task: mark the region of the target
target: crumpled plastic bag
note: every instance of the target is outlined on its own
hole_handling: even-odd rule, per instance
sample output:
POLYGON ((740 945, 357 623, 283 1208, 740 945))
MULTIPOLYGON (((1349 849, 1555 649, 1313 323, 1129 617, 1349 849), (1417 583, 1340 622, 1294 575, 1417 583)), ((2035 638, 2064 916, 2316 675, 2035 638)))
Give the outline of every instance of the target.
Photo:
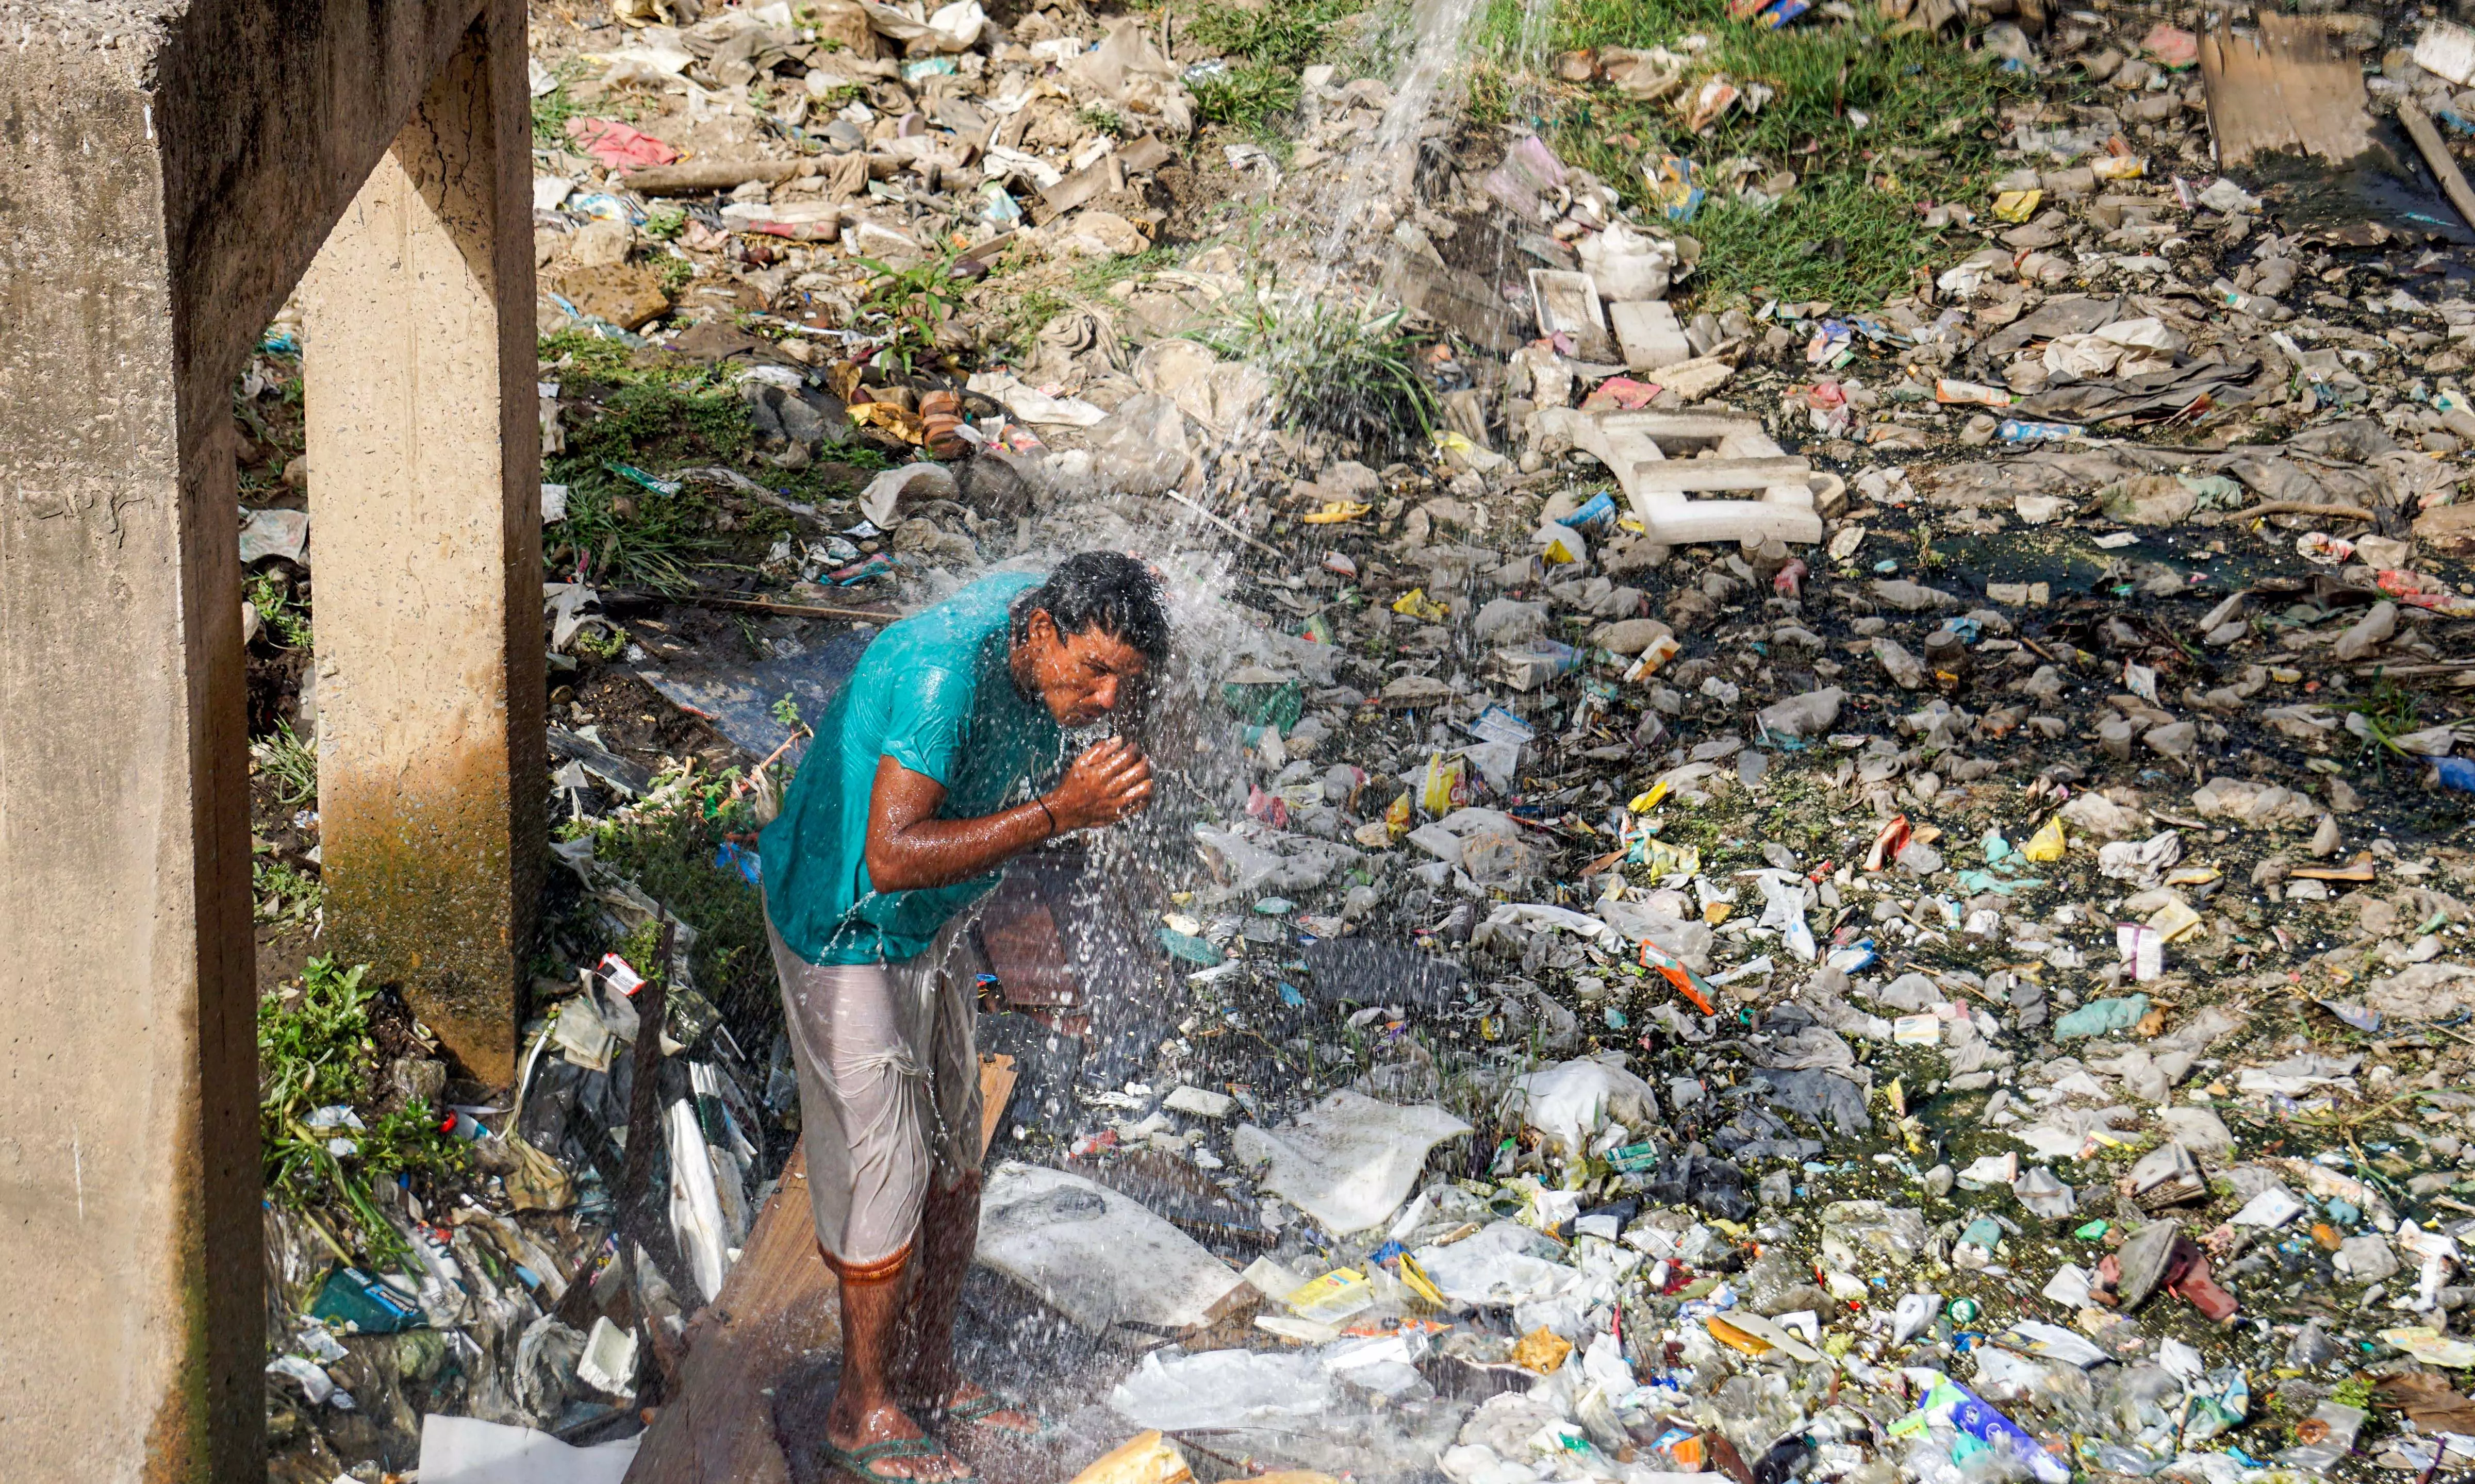
POLYGON ((2107 324, 2089 333, 2059 335, 2049 342, 2044 353, 2044 364, 2049 373, 2067 373, 2083 378, 2137 376, 2171 369, 2187 340, 2157 317, 2149 316, 2107 324))
POLYGON ((1611 1120, 1638 1130, 1656 1123, 1660 1115, 1656 1093, 1647 1082, 1621 1066, 1621 1054, 1612 1054, 1616 1059, 1578 1058, 1524 1075, 1513 1082, 1508 1098, 1520 1107, 1526 1123, 1575 1156, 1611 1120))
POLYGON ((1243 1163, 1264 1166, 1259 1187, 1289 1202, 1336 1236, 1366 1229, 1388 1218, 1407 1199, 1435 1144, 1470 1132, 1470 1126, 1435 1105, 1396 1106, 1344 1088, 1271 1131, 1243 1124, 1233 1137, 1233 1150, 1243 1163))
POLYGON ((977 42, 989 20, 978 0, 956 0, 923 18, 873 0, 859 0, 877 33, 903 43, 907 54, 917 56, 968 52, 977 42))
POLYGON ((1182 138, 1193 130, 1193 100, 1183 85, 1181 71, 1153 42, 1140 17, 1127 16, 1109 22, 1104 39, 1097 46, 1060 64, 1060 76, 1078 96, 1097 95, 1133 113, 1153 115, 1164 132, 1182 138))

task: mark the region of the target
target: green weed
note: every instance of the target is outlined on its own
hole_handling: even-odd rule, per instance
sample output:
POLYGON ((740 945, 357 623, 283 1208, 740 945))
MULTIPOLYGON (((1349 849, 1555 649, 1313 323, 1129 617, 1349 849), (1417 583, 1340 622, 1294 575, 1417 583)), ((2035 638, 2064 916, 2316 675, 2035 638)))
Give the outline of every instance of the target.
POLYGON ((374 1182, 409 1171, 444 1176, 461 1168, 464 1155, 457 1140, 437 1131, 435 1115, 418 1102, 370 1121, 364 1130, 311 1130, 306 1120, 318 1108, 339 1105, 366 1107, 376 1096, 377 1052, 368 1015, 377 991, 364 983, 368 965, 341 968, 330 958, 310 960, 295 995, 264 998, 258 1004, 257 1034, 260 1082, 260 1128, 265 1187, 271 1199, 298 1210, 320 1204, 338 1207, 357 1230, 362 1249, 381 1260, 404 1256, 409 1250, 373 1199, 374 1182), (340 1156, 329 1144, 339 1137, 357 1147, 340 1156))
POLYGON ((1362 8, 1363 0, 1286 0, 1252 11, 1225 5, 1203 6, 1188 22, 1188 35, 1199 45, 1226 56, 1294 72, 1314 61, 1324 49, 1335 23, 1362 8))
POLYGON ((1279 124, 1296 111, 1303 93, 1297 74, 1279 67, 1244 61, 1224 72, 1197 79, 1191 85, 1197 116, 1206 122, 1231 127, 1262 137, 1275 134, 1279 124))
POLYGON ((272 571, 250 573, 245 580, 245 596, 258 614, 264 631, 272 634, 282 647, 306 649, 313 647, 313 632, 307 613, 294 601, 289 587, 282 578, 272 571))
POLYGON ((280 801, 287 807, 299 807, 315 799, 318 786, 316 751, 299 739, 287 722, 278 722, 276 733, 251 742, 251 754, 260 772, 275 781, 280 801))
POLYGON ((861 264, 876 274, 859 306, 854 326, 893 331, 894 341, 878 357, 880 365, 890 360, 907 374, 914 369, 915 361, 933 362, 938 358, 937 329, 963 302, 963 290, 952 279, 952 269, 961 255, 949 252, 898 269, 871 258, 858 258, 861 264))
POLYGON ((1402 311, 1368 317, 1355 307, 1266 292, 1256 296, 1230 319, 1191 336, 1224 358, 1242 359, 1262 367, 1272 378, 1275 403, 1286 425, 1316 426, 1381 450, 1395 451, 1425 443, 1435 426, 1438 408, 1434 391, 1413 366, 1417 346, 1401 328, 1402 311))
POLYGON ((321 879, 287 863, 260 856, 253 859, 254 920, 260 925, 295 928, 308 925, 316 919, 323 904, 323 887, 321 879))
MULTIPOLYGON (((657 796, 602 823, 595 832, 595 858, 615 867, 698 932, 691 961, 698 985, 739 1025, 743 1016, 769 1023, 776 995, 760 895, 735 871, 715 865, 716 852, 726 837, 748 835, 755 828, 746 801, 729 796, 740 775, 734 769, 697 780, 692 787, 657 796)), ((647 924, 652 936, 642 942, 632 938, 619 949, 640 972, 651 974, 658 957, 658 924, 647 924)))

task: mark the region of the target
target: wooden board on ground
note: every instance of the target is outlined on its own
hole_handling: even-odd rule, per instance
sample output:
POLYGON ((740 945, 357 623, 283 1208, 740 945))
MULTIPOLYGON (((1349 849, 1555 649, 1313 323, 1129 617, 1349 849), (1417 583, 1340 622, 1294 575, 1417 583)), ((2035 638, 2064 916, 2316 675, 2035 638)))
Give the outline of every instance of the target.
POLYGON ((2242 36, 2222 27, 2203 38, 2199 49, 2211 124, 2220 167, 2241 163, 2257 153, 2301 152, 2338 163, 2352 159, 2372 148, 2371 123, 2360 62, 2338 50, 2326 26, 2316 16, 2286 16, 2264 9, 2257 14, 2258 37, 2242 36))
POLYGON ((1017 1061, 1013 1057, 1000 1054, 982 1054, 980 1060, 980 1088, 982 1100, 982 1152, 984 1156, 1003 1119, 1017 1079, 1017 1061))
POLYGON ((794 1153, 716 1302, 692 1332, 679 1394, 657 1413, 626 1475, 626 1484, 787 1484, 790 1478, 766 1393, 810 1350, 840 1348, 839 1317, 833 1280, 817 1252, 802 1150, 794 1153))

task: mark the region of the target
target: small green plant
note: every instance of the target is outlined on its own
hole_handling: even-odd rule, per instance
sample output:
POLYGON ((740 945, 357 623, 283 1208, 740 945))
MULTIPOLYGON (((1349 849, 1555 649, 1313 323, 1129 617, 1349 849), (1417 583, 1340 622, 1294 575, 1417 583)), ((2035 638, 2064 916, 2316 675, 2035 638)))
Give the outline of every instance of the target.
POLYGON ((282 647, 306 649, 313 647, 313 632, 307 612, 296 603, 286 583, 274 572, 250 573, 245 583, 245 596, 258 614, 263 628, 282 647))
POLYGON ((937 357, 937 329, 962 302, 962 294, 951 276, 959 254, 947 253, 898 269, 883 262, 863 257, 856 260, 876 275, 860 304, 857 321, 891 329, 894 339, 884 355, 890 356, 906 374, 915 368, 915 360, 927 361, 937 357))
POLYGON ((321 1107, 368 1106, 375 1097, 379 1052, 370 1028, 370 1008, 378 992, 365 983, 368 965, 346 968, 324 957, 309 961, 296 993, 267 997, 258 1004, 257 1034, 260 1080, 260 1129, 265 1185, 271 1199, 297 1210, 322 1204, 336 1208, 357 1231, 361 1248, 380 1261, 402 1257, 409 1249, 373 1198, 374 1182, 410 1170, 443 1176, 460 1168, 464 1154, 456 1140, 437 1130, 435 1117, 418 1101, 364 1123, 365 1127, 311 1128, 308 1121, 321 1107))
MULTIPOLYGON (((566 129, 568 120, 587 112, 582 103, 572 95, 568 85, 574 78, 561 76, 557 87, 530 101, 535 148, 550 150, 569 148, 566 129)), ((571 69, 564 64, 560 69, 563 74, 571 69)))
POLYGON ((794 695, 787 692, 771 707, 771 713, 774 720, 787 731, 796 734, 805 728, 798 706, 794 695))
POLYGON ((254 920, 259 925, 296 928, 308 925, 316 919, 323 904, 323 887, 321 879, 287 863, 260 856, 253 860, 254 920))
POLYGON ((578 653, 598 662, 606 663, 616 659, 625 652, 628 642, 625 635, 616 628, 595 625, 579 630, 573 645, 578 653))
POLYGON ((1124 122, 1115 109, 1103 104, 1092 104, 1081 109, 1077 116, 1084 127, 1097 134, 1123 136, 1127 132, 1124 122))
POLYGON ((288 722, 279 721, 275 733, 251 743, 251 753, 259 770, 275 782, 281 802, 287 807, 299 807, 315 799, 318 784, 316 752, 299 739, 288 722))
POLYGON ((661 282, 665 291, 674 297, 695 280, 698 272, 694 262, 684 257, 668 257, 662 260, 660 269, 661 282))
POLYGON ((662 205, 649 207, 641 230, 647 237, 658 241, 668 241, 676 238, 684 230, 688 218, 684 208, 674 205, 662 205))

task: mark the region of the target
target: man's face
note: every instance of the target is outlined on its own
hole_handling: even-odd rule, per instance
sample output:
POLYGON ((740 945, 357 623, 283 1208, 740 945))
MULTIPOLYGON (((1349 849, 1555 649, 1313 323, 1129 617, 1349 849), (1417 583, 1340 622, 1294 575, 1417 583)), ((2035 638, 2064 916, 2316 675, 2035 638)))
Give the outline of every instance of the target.
POLYGON ((1081 634, 1062 633, 1047 611, 1034 611, 1026 625, 1022 660, 1029 680, 1060 725, 1070 729, 1089 725, 1116 709, 1127 691, 1142 675, 1146 662, 1141 652, 1095 624, 1081 634))

